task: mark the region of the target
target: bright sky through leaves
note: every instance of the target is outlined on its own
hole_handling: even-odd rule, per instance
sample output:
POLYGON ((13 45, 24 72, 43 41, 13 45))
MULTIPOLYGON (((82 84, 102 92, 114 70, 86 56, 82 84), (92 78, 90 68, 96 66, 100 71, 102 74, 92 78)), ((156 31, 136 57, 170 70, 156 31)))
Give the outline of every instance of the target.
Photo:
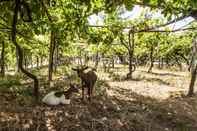
MULTIPOLYGON (((135 6, 134 7, 132 11, 126 11, 121 17, 124 19, 131 19, 138 18, 140 15, 142 11, 142 7, 141 7, 137 5, 135 6)), ((104 12, 100 12, 100 13, 97 14, 99 15, 93 14, 95 15, 92 15, 88 18, 90 26, 91 25, 102 25, 104 24, 103 20, 104 14, 104 12)), ((189 18, 186 18, 180 21, 169 25, 168 27, 171 27, 171 29, 178 29, 184 27, 192 21, 195 20, 191 17, 187 17, 189 18)), ((162 14, 159 12, 155 13, 151 16, 157 18, 162 18, 162 19, 164 18, 162 14)))

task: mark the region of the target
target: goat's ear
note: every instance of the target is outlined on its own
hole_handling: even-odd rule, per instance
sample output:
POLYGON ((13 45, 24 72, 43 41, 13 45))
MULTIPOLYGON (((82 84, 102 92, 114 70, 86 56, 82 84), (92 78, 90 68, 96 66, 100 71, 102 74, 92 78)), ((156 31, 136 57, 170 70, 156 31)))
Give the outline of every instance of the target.
POLYGON ((76 68, 72 68, 73 71, 77 71, 77 69, 76 68))
POLYGON ((97 71, 97 69, 96 68, 92 68, 92 71, 97 71))
POLYGON ((69 83, 69 86, 73 88, 76 88, 76 84, 74 83, 69 83))

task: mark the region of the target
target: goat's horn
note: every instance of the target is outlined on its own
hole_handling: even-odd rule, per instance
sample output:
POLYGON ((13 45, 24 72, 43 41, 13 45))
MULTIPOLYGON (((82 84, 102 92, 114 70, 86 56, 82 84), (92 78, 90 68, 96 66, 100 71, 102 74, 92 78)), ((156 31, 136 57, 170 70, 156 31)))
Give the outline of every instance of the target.
POLYGON ((85 66, 81 69, 85 70, 88 69, 88 66, 85 66))

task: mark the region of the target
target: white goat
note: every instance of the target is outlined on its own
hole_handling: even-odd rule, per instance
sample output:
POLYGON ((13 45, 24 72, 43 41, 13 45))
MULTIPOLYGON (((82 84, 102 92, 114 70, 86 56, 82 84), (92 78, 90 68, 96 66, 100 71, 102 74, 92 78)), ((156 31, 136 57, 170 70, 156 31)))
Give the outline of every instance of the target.
POLYGON ((70 84, 70 88, 66 91, 58 91, 60 92, 56 91, 53 91, 47 94, 42 100, 42 102, 48 105, 55 106, 55 105, 64 104, 70 104, 70 98, 72 94, 72 93, 77 92, 78 92, 78 90, 75 86, 75 85, 70 84))

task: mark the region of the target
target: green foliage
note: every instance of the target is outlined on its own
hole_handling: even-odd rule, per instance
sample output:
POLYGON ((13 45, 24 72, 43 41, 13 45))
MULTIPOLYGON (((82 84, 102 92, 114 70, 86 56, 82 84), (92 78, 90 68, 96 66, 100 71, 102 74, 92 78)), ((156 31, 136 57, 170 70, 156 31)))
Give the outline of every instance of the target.
POLYGON ((22 85, 19 79, 21 78, 14 76, 6 76, 5 78, 1 78, 0 81, 0 91, 3 92, 15 91, 19 89, 18 88, 22 85))
POLYGON ((29 88, 25 88, 20 91, 20 95, 24 96, 26 98, 30 96, 30 97, 33 96, 32 89, 30 86, 29 88))
POLYGON ((172 38, 172 34, 171 36, 168 36, 167 43, 163 45, 163 49, 161 46, 160 55, 164 57, 171 55, 171 56, 176 55, 183 55, 188 56, 190 52, 191 47, 192 39, 186 36, 182 37, 184 36, 173 36, 172 38))
POLYGON ((9 88, 13 86, 14 84, 14 86, 18 86, 21 85, 20 81, 16 79, 1 79, 0 82, 0 87, 3 88, 9 88))
MULTIPOLYGON (((188 15, 195 17, 197 6, 196 0, 169 0, 165 1, 161 0, 145 0, 141 1, 137 0, 64 0, 55 1, 55 4, 50 3, 50 1, 43 0, 46 10, 39 1, 27 0, 27 5, 31 11, 30 14, 32 18, 32 22, 25 22, 22 16, 18 16, 17 33, 17 41, 24 51, 24 55, 28 57, 28 59, 36 57, 43 57, 47 59, 49 52, 50 32, 54 30, 56 37, 56 45, 60 50, 61 56, 74 56, 94 55, 98 52, 105 57, 112 57, 115 55, 128 55, 128 33, 123 28, 127 26, 132 27, 136 30, 142 30, 157 25, 164 24, 164 21, 170 20, 176 16, 178 17, 188 15), (127 10, 132 10, 136 3, 150 7, 151 9, 144 8, 139 18, 128 20, 122 19, 121 15, 127 10), (97 14, 101 12, 105 12, 103 19, 105 25, 110 26, 106 28, 92 28, 88 26, 88 17, 93 14, 97 14), (159 7, 160 11, 166 17, 161 19, 151 18, 146 19, 145 15, 149 12, 157 12, 159 7), (124 41, 121 43, 120 38, 124 41)), ((172 56, 179 55, 188 58, 192 40, 196 33, 192 33, 184 34, 185 33, 180 34, 150 33, 141 33, 135 34, 135 49, 134 56, 140 58, 147 57, 151 48, 154 47, 155 50, 154 55, 155 58, 165 58, 170 55, 172 56)), ((16 61, 16 56, 15 47, 11 44, 10 37, 10 33, 12 25, 13 10, 15 5, 14 1, 2 1, 0 4, 1 8, 0 21, 0 28, 5 30, 1 30, 0 39, 5 39, 6 43, 5 55, 6 63, 10 67, 15 67, 16 61)), ((24 13, 26 18, 28 12, 22 12, 26 7, 20 10, 19 14, 24 13)), ((35 74, 40 75, 35 69, 35 74)), ((11 85, 15 83, 11 83, 11 85)))
POLYGON ((126 9, 128 10, 132 10, 133 6, 134 6, 132 0, 124 0, 124 4, 126 9))

